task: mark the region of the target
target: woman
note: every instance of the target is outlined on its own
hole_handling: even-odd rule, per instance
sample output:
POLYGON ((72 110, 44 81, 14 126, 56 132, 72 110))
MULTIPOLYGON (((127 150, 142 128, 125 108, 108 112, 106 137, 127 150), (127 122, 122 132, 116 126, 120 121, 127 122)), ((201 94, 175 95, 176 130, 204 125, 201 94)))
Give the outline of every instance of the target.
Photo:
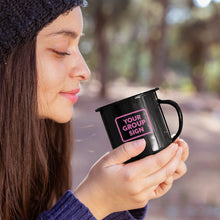
POLYGON ((74 192, 70 191, 71 181, 70 161, 71 149, 71 128, 70 123, 73 113, 73 105, 78 99, 77 95, 81 81, 86 80, 90 74, 89 70, 79 51, 78 46, 83 27, 80 7, 87 3, 82 0, 6 0, 0 3, 0 145, 0 219, 78 219, 82 220, 99 219, 143 219, 146 212, 148 200, 163 196, 170 189, 174 180, 182 176, 186 171, 185 161, 188 155, 188 146, 184 141, 179 139, 164 150, 157 154, 129 164, 124 164, 128 159, 140 153, 145 147, 144 140, 127 143, 103 156, 91 169, 87 177, 74 192))

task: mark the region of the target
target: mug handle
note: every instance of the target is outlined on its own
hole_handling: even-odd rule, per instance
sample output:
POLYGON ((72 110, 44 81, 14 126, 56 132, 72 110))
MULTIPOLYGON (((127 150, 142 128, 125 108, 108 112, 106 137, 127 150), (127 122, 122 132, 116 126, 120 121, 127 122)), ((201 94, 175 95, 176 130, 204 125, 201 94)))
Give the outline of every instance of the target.
POLYGON ((177 132, 173 138, 172 137, 172 142, 174 142, 180 134, 182 130, 183 126, 183 115, 181 109, 177 103, 171 100, 162 100, 158 99, 159 103, 162 104, 168 104, 173 106, 176 110, 178 114, 179 122, 179 127, 177 132))

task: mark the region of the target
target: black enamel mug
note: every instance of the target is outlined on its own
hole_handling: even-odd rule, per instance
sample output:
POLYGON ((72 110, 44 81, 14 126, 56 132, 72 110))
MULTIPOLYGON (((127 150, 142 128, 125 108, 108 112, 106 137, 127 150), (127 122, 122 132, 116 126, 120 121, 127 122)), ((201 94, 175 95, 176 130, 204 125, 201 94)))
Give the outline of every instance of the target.
POLYGON ((128 162, 134 161, 142 158, 146 156, 154 154, 162 150, 175 141, 180 134, 182 130, 183 124, 183 119, 182 112, 178 104, 171 100, 164 100, 158 99, 156 92, 158 88, 154 89, 150 90, 124 99, 104 106, 97 109, 96 108, 96 112, 100 112, 102 119, 113 149, 117 147, 126 142, 131 141, 137 139, 144 138, 146 142, 146 147, 143 152, 139 155, 130 159, 128 162), (161 104, 168 104, 172 106, 176 109, 178 115, 179 123, 179 127, 177 132, 172 138, 168 126, 161 107, 161 104))

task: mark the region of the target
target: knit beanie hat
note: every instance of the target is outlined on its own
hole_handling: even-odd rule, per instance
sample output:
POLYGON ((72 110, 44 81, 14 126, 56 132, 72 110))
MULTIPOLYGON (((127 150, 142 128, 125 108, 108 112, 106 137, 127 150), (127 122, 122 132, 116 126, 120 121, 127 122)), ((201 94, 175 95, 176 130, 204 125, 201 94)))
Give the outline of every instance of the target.
POLYGON ((16 46, 25 44, 29 40, 35 37, 40 30, 46 25, 54 20, 61 14, 71 9, 76 6, 86 6, 86 0, 0 0, 0 63, 5 60, 16 46))

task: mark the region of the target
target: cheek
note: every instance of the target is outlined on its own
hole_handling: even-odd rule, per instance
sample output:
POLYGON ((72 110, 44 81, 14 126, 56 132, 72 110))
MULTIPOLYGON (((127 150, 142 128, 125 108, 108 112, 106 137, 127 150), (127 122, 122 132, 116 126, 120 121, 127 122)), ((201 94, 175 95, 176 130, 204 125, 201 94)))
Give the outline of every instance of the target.
POLYGON ((38 92, 41 97, 41 99, 49 99, 46 101, 52 101, 63 88, 65 84, 66 78, 65 69, 65 65, 53 61, 48 59, 44 59, 44 61, 40 61, 39 65, 38 66, 38 92))
MULTIPOLYGON (((38 67, 37 72, 38 70, 38 111, 40 117, 54 119, 55 121, 60 120, 60 116, 59 115, 61 111, 60 107, 63 106, 62 99, 60 99, 60 97, 59 92, 63 90, 65 87, 67 77, 65 65, 45 58, 43 61, 37 63, 38 67)), ((70 115, 72 114, 67 114, 70 115)))

